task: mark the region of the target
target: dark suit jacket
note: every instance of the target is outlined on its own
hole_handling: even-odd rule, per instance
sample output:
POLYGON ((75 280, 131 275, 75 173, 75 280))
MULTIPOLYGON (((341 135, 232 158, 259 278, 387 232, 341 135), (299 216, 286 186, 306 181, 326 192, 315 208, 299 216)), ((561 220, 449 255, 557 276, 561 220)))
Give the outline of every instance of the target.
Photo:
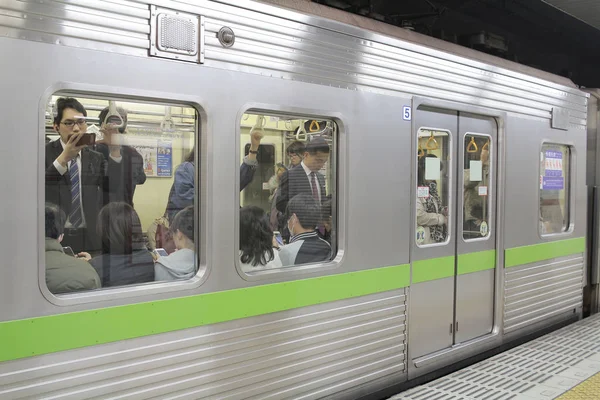
POLYGON ((98 144, 95 149, 102 154, 108 166, 108 180, 109 202, 114 202, 116 201, 125 202, 133 207, 133 201, 136 185, 142 185, 146 180, 146 175, 143 168, 143 158, 134 148, 127 146, 121 146, 121 153, 122 159, 119 164, 109 157, 110 151, 108 145, 104 144, 98 144))
MULTIPOLYGON (((90 250, 98 249, 99 243, 96 239, 96 228, 99 210, 106 202, 105 194, 106 180, 106 163, 102 154, 84 147, 81 151, 81 195, 84 215, 89 238, 86 244, 90 250)), ((61 176, 53 164, 63 150, 59 140, 47 144, 45 148, 45 200, 59 206, 65 213, 67 218, 71 210, 71 198, 70 179, 68 171, 61 176)))
MULTIPOLYGON (((281 177, 279 185, 279 193, 276 204, 277 209, 282 212, 285 212, 289 200, 301 193, 306 193, 312 196, 312 188, 309 179, 301 165, 286 171, 281 177)), ((316 173, 321 195, 322 202, 326 198, 325 182, 325 178, 321 173, 316 173)))

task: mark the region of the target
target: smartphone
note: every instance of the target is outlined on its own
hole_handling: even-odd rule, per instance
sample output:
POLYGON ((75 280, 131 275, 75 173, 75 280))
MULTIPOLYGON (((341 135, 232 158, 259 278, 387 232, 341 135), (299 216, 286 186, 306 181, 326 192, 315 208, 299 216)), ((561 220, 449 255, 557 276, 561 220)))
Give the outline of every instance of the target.
POLYGON ((154 253, 159 256, 168 256, 168 253, 162 248, 157 248, 153 250, 154 253))
POLYGON ((64 253, 73 257, 75 257, 75 255, 71 247, 67 246, 68 247, 63 247, 63 249, 64 253))
POLYGON ((85 133, 87 134, 83 134, 77 144, 77 146, 87 145, 90 146, 95 144, 95 140, 96 136, 94 133, 85 133))
POLYGON ((274 231, 273 233, 277 242, 280 246, 282 246, 284 245, 282 237, 280 232, 278 231, 274 231))

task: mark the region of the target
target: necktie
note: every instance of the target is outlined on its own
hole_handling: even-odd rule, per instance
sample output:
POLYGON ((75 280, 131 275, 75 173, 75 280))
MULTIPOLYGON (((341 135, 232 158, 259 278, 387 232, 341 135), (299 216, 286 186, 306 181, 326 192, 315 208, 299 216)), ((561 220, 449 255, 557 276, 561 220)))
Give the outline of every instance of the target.
POLYGON ((311 172, 311 180, 312 194, 314 199, 318 201, 319 201, 319 195, 317 187, 317 183, 316 180, 317 180, 315 172, 311 172))
POLYGON ((77 157, 71 161, 71 164, 69 169, 69 173, 71 185, 71 210, 69 214, 69 220, 71 224, 74 228, 78 228, 81 223, 83 219, 81 205, 81 201, 80 184, 79 186, 80 179, 78 166, 77 161, 78 157, 77 157))

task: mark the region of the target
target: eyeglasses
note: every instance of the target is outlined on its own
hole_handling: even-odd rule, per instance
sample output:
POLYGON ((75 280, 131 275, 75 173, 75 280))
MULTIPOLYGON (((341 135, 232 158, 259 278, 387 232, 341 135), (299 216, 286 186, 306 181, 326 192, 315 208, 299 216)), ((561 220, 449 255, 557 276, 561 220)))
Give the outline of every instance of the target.
POLYGON ((61 124, 65 125, 67 128, 72 129, 76 123, 80 128, 86 126, 86 120, 84 119, 79 119, 77 120, 66 120, 61 122, 61 124))
POLYGON ((299 154, 295 153, 288 153, 288 157, 290 158, 295 157, 302 157, 299 154))

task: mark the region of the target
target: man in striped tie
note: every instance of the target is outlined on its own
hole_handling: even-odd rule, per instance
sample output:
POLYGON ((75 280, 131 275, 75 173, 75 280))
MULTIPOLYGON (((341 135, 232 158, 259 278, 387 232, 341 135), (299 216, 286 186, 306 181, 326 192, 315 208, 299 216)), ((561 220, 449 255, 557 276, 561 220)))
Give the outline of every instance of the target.
POLYGON ((96 234, 96 222, 100 208, 105 204, 106 164, 103 155, 77 143, 87 131, 87 112, 81 103, 73 98, 59 98, 56 102, 54 121, 54 129, 60 135, 60 139, 46 144, 45 155, 46 180, 45 191, 45 201, 56 204, 64 211, 68 218, 65 227, 63 245, 72 247, 75 252, 87 251, 94 252, 100 249, 100 244, 96 234))

